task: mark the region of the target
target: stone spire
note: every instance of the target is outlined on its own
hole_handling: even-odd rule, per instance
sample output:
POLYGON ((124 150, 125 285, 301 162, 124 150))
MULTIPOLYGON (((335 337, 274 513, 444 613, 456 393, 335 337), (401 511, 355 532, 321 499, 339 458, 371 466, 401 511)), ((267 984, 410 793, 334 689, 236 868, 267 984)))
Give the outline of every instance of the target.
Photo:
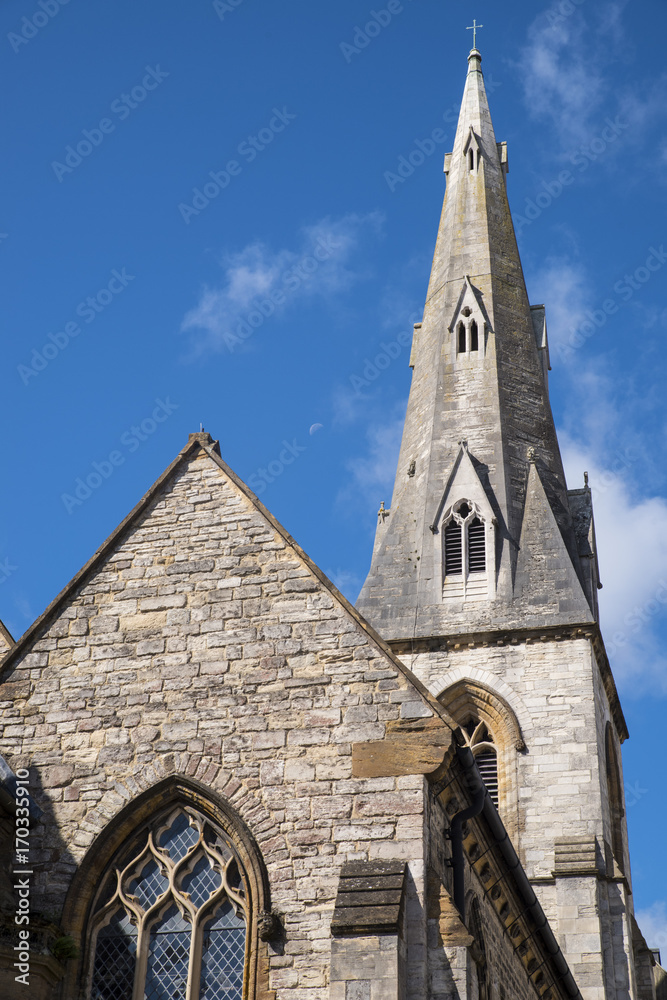
POLYGON ((453 150, 445 159, 447 186, 422 323, 416 325, 410 363, 414 371, 390 513, 379 520, 371 568, 357 606, 386 639, 402 639, 509 627, 591 622, 595 603, 590 577, 581 570, 580 547, 572 517, 547 389, 548 354, 544 309, 529 304, 506 192, 507 146, 496 141, 486 95, 479 51, 475 47, 468 57, 469 66, 453 150), (445 545, 451 548, 449 561, 445 560, 445 545))

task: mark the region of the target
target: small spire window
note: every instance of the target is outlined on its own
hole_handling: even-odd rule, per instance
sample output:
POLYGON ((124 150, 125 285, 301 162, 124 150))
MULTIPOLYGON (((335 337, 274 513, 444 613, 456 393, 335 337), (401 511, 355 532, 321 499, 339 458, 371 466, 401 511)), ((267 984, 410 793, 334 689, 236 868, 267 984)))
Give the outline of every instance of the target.
POLYGON ((472 320, 470 328, 470 352, 477 352, 479 348, 478 327, 476 320, 472 320))
POLYGON ((471 148, 469 151, 469 167, 470 171, 474 171, 474 150, 471 148))
POLYGON ((466 331, 464 323, 460 322, 458 326, 458 353, 466 353, 466 331))

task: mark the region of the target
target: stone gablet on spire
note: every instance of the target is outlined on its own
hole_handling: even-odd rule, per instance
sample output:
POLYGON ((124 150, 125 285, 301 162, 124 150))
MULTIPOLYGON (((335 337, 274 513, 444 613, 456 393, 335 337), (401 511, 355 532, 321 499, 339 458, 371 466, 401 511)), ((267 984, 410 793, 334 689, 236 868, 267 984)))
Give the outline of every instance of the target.
POLYGON ((444 158, 447 184, 422 323, 416 325, 410 365, 414 370, 390 514, 379 522, 371 569, 358 601, 358 607, 386 638, 393 639, 510 627, 592 622, 595 612, 594 584, 583 570, 547 390, 548 351, 543 307, 530 307, 507 197, 508 147, 496 140, 487 99, 479 51, 474 47, 468 58, 468 70, 453 151, 444 158), (539 552, 540 531, 549 541, 539 552))

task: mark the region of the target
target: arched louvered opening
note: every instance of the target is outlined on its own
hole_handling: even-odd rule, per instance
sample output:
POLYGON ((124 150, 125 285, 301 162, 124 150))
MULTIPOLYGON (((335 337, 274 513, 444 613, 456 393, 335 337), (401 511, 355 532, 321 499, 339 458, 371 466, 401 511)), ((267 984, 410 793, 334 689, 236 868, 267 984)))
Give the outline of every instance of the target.
POLYGON ((485 723, 472 716, 464 725, 463 729, 481 775, 492 800, 497 808, 499 799, 498 762, 497 751, 493 738, 485 723))
POLYGON ((445 576, 461 575, 463 567, 462 534, 462 528, 460 524, 452 520, 447 526, 445 530, 445 576))
POLYGON ((468 573, 481 572, 485 572, 486 566, 485 525, 476 517, 468 524, 468 573))
POLYGON ((478 352, 479 346, 478 325, 474 319, 471 324, 470 331, 470 352, 478 352))
POLYGON ((458 353, 465 353, 466 349, 466 331, 463 322, 460 322, 458 326, 458 353))

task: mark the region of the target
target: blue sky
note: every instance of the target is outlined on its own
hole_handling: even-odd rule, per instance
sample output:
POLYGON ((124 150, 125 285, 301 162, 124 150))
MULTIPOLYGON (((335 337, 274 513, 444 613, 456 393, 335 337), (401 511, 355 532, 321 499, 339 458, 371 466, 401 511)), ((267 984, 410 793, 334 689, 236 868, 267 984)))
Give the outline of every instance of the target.
POLYGON ((409 382, 405 334, 421 313, 444 188, 442 157, 451 148, 474 19, 485 25, 478 38, 497 137, 509 141, 509 189, 531 302, 546 302, 552 355, 551 394, 571 487, 579 486, 587 469, 595 495, 605 633, 631 733, 624 754, 635 898, 651 940, 667 950, 667 873, 654 863, 656 838, 666 822, 663 720, 667 702, 667 407, 665 381, 667 202, 667 9, 661 0, 564 0, 551 4, 418 0, 374 4, 353 0, 324 5, 298 0, 161 1, 5 0, 0 9, 0 80, 5 141, 0 170, 0 250, 5 358, 2 374, 4 513, 0 529, 0 615, 15 636, 23 632, 150 486, 201 423, 220 441, 222 454, 349 597, 355 598, 370 561, 376 509, 390 494, 409 382), (398 165, 420 144, 426 155, 412 174, 397 181, 398 165), (77 484, 93 474, 101 481, 87 496, 77 484), (445 142, 426 141, 441 127, 445 142))

